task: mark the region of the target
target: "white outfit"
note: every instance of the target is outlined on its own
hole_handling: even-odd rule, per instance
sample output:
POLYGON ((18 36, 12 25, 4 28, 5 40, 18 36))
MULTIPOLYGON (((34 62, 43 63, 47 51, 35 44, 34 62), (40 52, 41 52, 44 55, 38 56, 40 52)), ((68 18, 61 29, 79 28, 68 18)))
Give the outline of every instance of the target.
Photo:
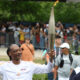
POLYGON ((80 55, 75 55, 74 59, 76 60, 72 63, 72 67, 70 68, 74 69, 80 65, 80 55))
POLYGON ((69 80, 69 78, 59 76, 59 79, 57 80, 69 80))
POLYGON ((35 74, 46 73, 51 72, 53 65, 54 64, 49 62, 47 65, 34 64, 36 63, 31 62, 27 61, 29 62, 25 61, 21 61, 19 65, 16 65, 12 63, 12 61, 8 62, 7 62, 1 65, 0 66, 0 72, 3 76, 3 80, 32 80, 33 74, 35 74))
MULTIPOLYGON (((58 71, 58 80, 69 80, 71 67, 69 57, 69 55, 64 55, 63 53, 63 56, 64 64, 62 68, 61 69, 59 65, 61 61, 61 55, 58 55, 56 59, 55 64, 57 66, 59 66, 57 73, 58 71)), ((73 63, 74 61, 74 57, 76 56, 72 55, 73 59, 73 63)))

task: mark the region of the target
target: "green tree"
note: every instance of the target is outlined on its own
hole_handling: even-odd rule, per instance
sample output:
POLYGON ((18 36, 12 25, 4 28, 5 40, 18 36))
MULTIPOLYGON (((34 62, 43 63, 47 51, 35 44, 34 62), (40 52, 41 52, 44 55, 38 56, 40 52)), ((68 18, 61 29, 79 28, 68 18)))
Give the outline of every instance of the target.
MULTIPOLYGON (((38 22, 42 22, 44 23, 49 21, 50 14, 51 10, 52 5, 53 7, 53 2, 44 2, 36 1, 38 2, 32 1, 0 1, 0 20, 2 21, 7 20, 5 21, 9 20, 16 21, 20 20, 18 21, 23 21, 38 22)), ((62 3, 60 2, 54 7, 55 17, 56 22, 59 21, 63 22, 64 23, 79 23, 80 21, 80 3, 62 3)))

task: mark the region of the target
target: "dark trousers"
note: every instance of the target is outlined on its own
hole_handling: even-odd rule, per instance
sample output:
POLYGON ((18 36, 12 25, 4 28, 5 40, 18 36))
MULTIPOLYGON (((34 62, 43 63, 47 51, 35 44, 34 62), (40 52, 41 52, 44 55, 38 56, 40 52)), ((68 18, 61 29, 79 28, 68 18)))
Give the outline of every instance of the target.
MULTIPOLYGON (((49 72, 51 73, 48 73, 48 80, 54 80, 54 76, 53 72, 49 72)), ((58 75, 56 79, 57 80, 58 80, 58 75)))

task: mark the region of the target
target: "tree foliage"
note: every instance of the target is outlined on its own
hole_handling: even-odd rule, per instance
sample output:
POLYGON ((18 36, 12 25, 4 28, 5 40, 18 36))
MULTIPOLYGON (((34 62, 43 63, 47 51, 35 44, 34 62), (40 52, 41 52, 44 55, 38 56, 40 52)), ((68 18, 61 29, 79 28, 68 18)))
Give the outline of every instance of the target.
MULTIPOLYGON (((0 1, 0 19, 1 21, 5 21, 6 19, 6 21, 10 20, 15 21, 24 21, 37 22, 41 22, 45 23, 43 22, 48 22, 49 20, 51 9, 52 5, 53 7, 53 2, 44 2, 36 1, 38 2, 32 1, 0 1)), ((80 3, 61 3, 61 2, 57 4, 54 8, 55 14, 55 18, 56 22, 59 21, 60 21, 64 23, 80 23, 80 3)))

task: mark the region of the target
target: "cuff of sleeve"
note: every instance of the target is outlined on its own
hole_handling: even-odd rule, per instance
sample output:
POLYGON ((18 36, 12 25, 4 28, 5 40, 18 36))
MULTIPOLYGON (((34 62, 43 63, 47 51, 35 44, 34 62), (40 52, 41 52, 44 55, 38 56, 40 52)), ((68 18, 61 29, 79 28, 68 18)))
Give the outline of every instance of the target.
POLYGON ((49 61, 48 64, 49 65, 50 65, 52 69, 54 67, 54 63, 53 63, 49 61))

